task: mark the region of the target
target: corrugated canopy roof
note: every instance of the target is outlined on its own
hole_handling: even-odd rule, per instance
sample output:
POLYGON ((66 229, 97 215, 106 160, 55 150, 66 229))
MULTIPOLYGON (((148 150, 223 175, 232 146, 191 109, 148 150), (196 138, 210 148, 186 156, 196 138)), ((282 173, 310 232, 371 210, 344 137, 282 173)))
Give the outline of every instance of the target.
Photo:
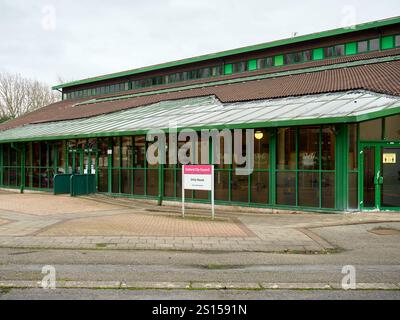
POLYGON ((36 124, 31 124, 1 132, 0 142, 39 140, 49 140, 84 137, 124 135, 138 133, 143 133, 150 129, 168 129, 172 123, 176 123, 179 129, 184 129, 249 127, 261 126, 266 127, 313 124, 356 122, 393 114, 400 113, 400 97, 384 95, 366 91, 349 91, 305 96, 253 101, 249 102, 223 103, 214 96, 199 97, 177 100, 164 101, 153 104, 107 114, 82 119, 36 124))

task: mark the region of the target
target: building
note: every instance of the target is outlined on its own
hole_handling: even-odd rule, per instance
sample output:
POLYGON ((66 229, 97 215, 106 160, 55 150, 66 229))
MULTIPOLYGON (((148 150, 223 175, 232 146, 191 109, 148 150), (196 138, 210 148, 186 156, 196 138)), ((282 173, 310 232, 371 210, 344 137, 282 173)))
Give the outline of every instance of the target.
MULTIPOLYGON (((92 174, 95 178, 96 191, 112 195, 175 201, 181 200, 181 164, 150 165, 146 160, 146 131, 153 128, 167 129, 174 120, 179 129, 254 129, 255 162, 253 174, 246 176, 236 174, 234 165, 216 164, 215 196, 217 204, 328 212, 375 210, 400 210, 400 17, 389 19, 262 44, 58 85, 53 88, 62 92, 61 101, 0 125, 0 186, 6 188, 53 191, 55 174, 92 174)), ((209 193, 202 191, 187 191, 187 201, 205 203, 209 202, 209 193)))

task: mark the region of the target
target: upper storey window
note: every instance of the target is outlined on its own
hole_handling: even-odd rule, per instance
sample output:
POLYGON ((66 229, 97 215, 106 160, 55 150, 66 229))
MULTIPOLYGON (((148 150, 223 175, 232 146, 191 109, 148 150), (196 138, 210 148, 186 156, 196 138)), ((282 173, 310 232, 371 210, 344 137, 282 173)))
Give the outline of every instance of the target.
POLYGON ((137 89, 153 87, 189 81, 204 79, 226 75, 236 74, 270 68, 307 62, 334 58, 382 50, 386 50, 400 47, 400 35, 390 35, 379 38, 367 39, 356 42, 338 44, 333 46, 308 49, 308 50, 292 52, 259 58, 250 58, 250 59, 232 63, 222 63, 208 67, 198 68, 191 70, 153 77, 145 78, 128 82, 75 91, 63 94, 63 99, 83 98, 98 95, 110 94, 133 89, 137 89))

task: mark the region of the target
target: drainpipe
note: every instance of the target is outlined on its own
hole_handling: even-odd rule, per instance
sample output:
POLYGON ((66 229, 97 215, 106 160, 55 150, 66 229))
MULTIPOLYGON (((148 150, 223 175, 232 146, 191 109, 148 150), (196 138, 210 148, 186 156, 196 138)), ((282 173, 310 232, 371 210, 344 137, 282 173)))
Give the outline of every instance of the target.
POLYGON ((24 145, 22 149, 17 147, 13 141, 11 144, 11 147, 18 152, 22 153, 21 154, 21 177, 20 192, 21 194, 24 193, 25 181, 25 147, 24 145))

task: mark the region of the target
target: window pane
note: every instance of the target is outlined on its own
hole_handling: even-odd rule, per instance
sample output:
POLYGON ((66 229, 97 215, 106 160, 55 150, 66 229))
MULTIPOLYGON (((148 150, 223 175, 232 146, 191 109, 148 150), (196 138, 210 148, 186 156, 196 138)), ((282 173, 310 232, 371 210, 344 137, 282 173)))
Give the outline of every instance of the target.
POLYGON ((335 170, 335 135, 333 129, 333 127, 323 127, 322 130, 322 135, 321 140, 322 146, 322 170, 335 170))
POLYGON ((269 169, 269 137, 267 131, 264 129, 257 129, 259 130, 255 130, 254 147, 254 168, 257 169, 269 169))
POLYGON ((338 45, 334 47, 334 55, 337 56, 344 56, 345 54, 345 45, 338 45))
POLYGON ((332 47, 327 47, 329 48, 324 48, 324 54, 325 58, 332 57, 334 56, 334 48, 332 47))
POLYGON ((293 128, 279 128, 277 136, 277 168, 280 170, 286 170, 290 169, 291 170, 296 169, 296 130, 293 128))
POLYGON ((299 197, 299 206, 314 207, 319 207, 319 173, 312 173, 300 172, 299 175, 298 187, 299 197))
POLYGON ((304 51, 303 54, 303 61, 311 61, 312 59, 312 51, 310 50, 306 50, 308 51, 304 51))
POLYGON ((350 173, 349 176, 349 209, 358 209, 358 173, 350 173))
POLYGON ((335 206, 335 175, 332 171, 332 173, 322 173, 322 208, 334 208, 335 206))
POLYGON ((231 182, 232 190, 232 201, 239 202, 248 202, 248 175, 236 175, 235 171, 232 171, 232 184, 231 182))
POLYGON ((122 169, 121 172, 121 193, 126 194, 131 194, 132 192, 132 184, 133 180, 132 171, 131 169, 122 169))
POLYGON ((136 136, 134 137, 135 141, 134 160, 134 167, 139 168, 144 168, 145 164, 145 137, 143 136, 136 136))
POLYGON ((164 171, 164 196, 169 197, 174 197, 174 169, 166 168, 164 171))
POLYGON ((318 126, 314 128, 309 128, 299 129, 299 169, 310 170, 319 170, 319 136, 320 130, 318 126))
POLYGON ((137 195, 144 195, 144 169, 138 169, 134 170, 134 194, 137 195))
POLYGON ((292 173, 286 172, 277 172, 277 204, 281 205, 285 205, 296 206, 296 174, 291 172, 292 173))
POLYGON ((368 41, 360 41, 362 42, 358 42, 358 53, 363 53, 368 51, 368 41))
POLYGON ((379 39, 373 39, 369 41, 369 51, 376 51, 380 49, 380 43, 379 39))
POLYGON ((215 173, 215 199, 218 200, 228 201, 229 199, 229 171, 216 170, 215 173))
POLYGON ((122 167, 132 167, 133 165, 133 145, 132 137, 123 137, 122 140, 121 154, 122 158, 122 167))
POLYGON ((358 149, 357 144, 357 128, 358 128, 357 124, 353 124, 349 125, 349 170, 356 170, 358 167, 358 149))
POLYGON ((398 36, 395 36, 395 45, 396 47, 400 47, 400 35, 396 35, 398 36))
POLYGON ((158 169, 147 169, 147 195, 156 196, 158 196, 158 169))
POLYGON ((400 115, 394 115, 396 116, 389 117, 385 119, 386 123, 385 122, 386 138, 388 140, 400 140, 400 115))
POLYGON ((360 140, 365 141, 383 140, 382 139, 382 119, 378 119, 374 120, 360 123, 360 140))
POLYGON ((251 202, 254 203, 260 203, 267 204, 268 202, 269 194, 269 173, 267 172, 253 172, 252 176, 251 177, 251 202))

